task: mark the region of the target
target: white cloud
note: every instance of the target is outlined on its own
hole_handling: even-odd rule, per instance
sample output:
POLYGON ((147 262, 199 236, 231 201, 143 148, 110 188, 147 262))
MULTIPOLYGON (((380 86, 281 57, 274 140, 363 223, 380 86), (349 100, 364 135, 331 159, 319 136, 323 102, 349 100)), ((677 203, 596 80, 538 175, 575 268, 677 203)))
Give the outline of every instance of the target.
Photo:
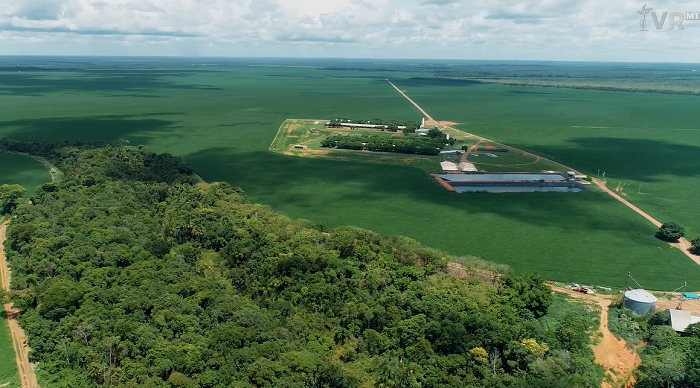
MULTIPOLYGON (((425 57, 491 59, 613 60, 662 61, 673 55, 676 61, 700 61, 700 54, 683 49, 700 45, 700 22, 686 21, 684 31, 656 31, 650 20, 650 32, 638 32, 638 16, 634 13, 642 4, 632 0, 523 0, 515 2, 508 0, 470 1, 456 0, 62 0, 0 0, 0 52, 7 54, 53 54, 58 46, 67 54, 98 54, 141 55, 145 52, 155 55, 226 55, 400 57, 425 57), (649 58, 649 45, 655 45, 657 57, 649 58)), ((669 2, 662 4, 648 3, 658 11, 693 11, 700 7, 700 3, 669 2)))

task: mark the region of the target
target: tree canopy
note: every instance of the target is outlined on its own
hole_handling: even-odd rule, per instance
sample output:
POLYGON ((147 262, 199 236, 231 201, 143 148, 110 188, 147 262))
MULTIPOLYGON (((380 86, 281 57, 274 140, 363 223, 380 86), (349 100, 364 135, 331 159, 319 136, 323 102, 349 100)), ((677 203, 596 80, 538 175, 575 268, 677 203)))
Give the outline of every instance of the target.
POLYGON ((685 236, 685 228, 682 226, 674 222, 669 222, 662 224, 659 230, 656 234, 656 237, 665 240, 672 241, 676 241, 681 238, 685 236))
POLYGON ((293 220, 273 212, 270 208, 248 202, 242 190, 225 183, 203 183, 180 159, 121 144, 107 146, 22 144, 12 145, 43 153, 65 173, 64 181, 41 186, 29 204, 18 204, 5 246, 12 269, 12 299, 21 311, 20 320, 28 336, 32 360, 38 364, 40 382, 46 387, 488 387, 589 387, 599 385, 603 369, 594 365, 592 352, 587 346, 592 323, 582 318, 586 310, 564 314, 546 314, 552 297, 537 274, 509 275, 496 287, 474 277, 461 281, 445 272, 450 256, 404 237, 386 236, 354 227, 339 227, 326 234, 310 221, 293 220))
POLYGON ((323 147, 358 150, 365 150, 383 152, 390 152, 411 154, 438 155, 449 141, 443 138, 410 136, 403 137, 399 137, 376 135, 332 135, 320 142, 323 147))
POLYGON ((698 255, 700 255, 700 237, 696 238, 691 241, 692 246, 691 247, 691 253, 698 255))
POLYGON ((23 197, 27 191, 24 187, 15 184, 11 185, 3 184, 5 185, 0 185, 0 214, 4 214, 9 213, 15 208, 17 204, 17 200, 23 197))

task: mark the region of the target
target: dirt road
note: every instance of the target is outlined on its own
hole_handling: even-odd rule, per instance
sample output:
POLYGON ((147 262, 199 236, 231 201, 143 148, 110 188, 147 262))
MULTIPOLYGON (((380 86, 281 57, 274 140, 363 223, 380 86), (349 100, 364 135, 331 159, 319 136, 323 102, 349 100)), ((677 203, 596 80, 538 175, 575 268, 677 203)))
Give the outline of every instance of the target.
POLYGON ((436 121, 424 110, 416 103, 411 99, 403 92, 390 81, 387 78, 387 82, 393 87, 421 112, 422 112, 425 117, 427 121, 432 122, 436 121))
MULTIPOLYGON (((29 349, 27 345, 27 339, 22 328, 20 327, 16 318, 18 312, 9 302, 4 307, 8 320, 17 366, 19 373, 22 388, 39 388, 33 367, 28 358, 29 349)), ((10 221, 6 221, 0 228, 0 277, 3 291, 9 292, 10 288, 10 274, 4 253, 5 232, 10 221)))
POLYGON ((596 363, 604 367, 606 371, 606 375, 614 382, 611 384, 605 380, 601 383, 601 388, 610 388, 623 386, 628 387, 633 386, 634 382, 633 372, 641 362, 639 356, 628 348, 625 342, 615 337, 610 331, 608 327, 608 311, 611 304, 611 300, 609 296, 599 295, 589 295, 562 288, 552 287, 554 291, 561 292, 576 298, 589 300, 595 302, 601 307, 600 326, 600 331, 602 336, 597 344, 592 347, 595 355, 596 363))
MULTIPOLYGON (((661 227, 662 223, 657 220, 634 205, 606 186, 606 182, 594 179, 594 183, 604 191, 639 214, 645 218, 657 227, 661 227)), ((681 238, 678 243, 669 244, 681 250, 688 257, 699 265, 700 265, 700 256, 694 255, 689 252, 692 245, 686 238, 681 238)))

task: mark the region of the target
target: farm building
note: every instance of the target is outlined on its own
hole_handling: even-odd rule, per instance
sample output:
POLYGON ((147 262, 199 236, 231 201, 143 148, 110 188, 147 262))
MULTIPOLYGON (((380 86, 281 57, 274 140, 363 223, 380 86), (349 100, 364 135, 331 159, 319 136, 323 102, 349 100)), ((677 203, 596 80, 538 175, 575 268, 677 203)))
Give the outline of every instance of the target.
POLYGON ((655 312, 657 299, 653 294, 641 289, 635 289, 624 292, 624 307, 633 311, 641 316, 647 315, 655 312))
MULTIPOLYGON (((376 128, 384 129, 388 129, 388 126, 386 125, 363 124, 351 123, 342 123, 343 128, 344 127, 355 128, 361 128, 378 129, 376 128)), ((402 130, 407 128, 404 126, 398 126, 398 129, 402 130)), ((330 125, 331 123, 330 122, 325 125, 330 125)))
POLYGON ((670 314, 670 320, 669 325, 677 332, 684 332, 688 326, 692 325, 690 324, 700 323, 700 317, 692 316, 690 312, 686 311, 678 310, 674 310, 669 310, 670 314))
POLYGON ((442 170, 447 172, 452 171, 456 172, 459 171, 459 168, 456 163, 452 162, 445 161, 440 163, 441 165, 442 170))
POLYGON ((572 171, 568 171, 567 173, 567 177, 569 181, 583 181, 587 179, 587 175, 577 174, 576 172, 572 171))
POLYGON ((295 145, 294 148, 297 149, 306 149, 309 147, 302 145, 295 145))
POLYGON ((453 162, 444 161, 446 162, 441 162, 441 166, 443 171, 448 172, 460 172, 458 171, 467 172, 479 172, 473 163, 464 162, 457 164, 453 162))
POLYGON ((478 172, 478 170, 473 163, 463 162, 459 164, 459 166, 460 170, 464 172, 478 172))
POLYGON ((440 154, 455 154, 460 155, 465 151, 459 150, 448 150, 446 151, 441 151, 440 154))

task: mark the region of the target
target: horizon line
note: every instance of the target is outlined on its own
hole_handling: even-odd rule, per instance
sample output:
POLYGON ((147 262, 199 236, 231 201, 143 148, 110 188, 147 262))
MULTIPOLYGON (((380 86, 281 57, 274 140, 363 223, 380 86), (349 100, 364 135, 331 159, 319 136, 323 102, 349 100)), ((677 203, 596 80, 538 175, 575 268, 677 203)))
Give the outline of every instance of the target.
POLYGON ((676 64, 691 65, 696 64, 700 65, 700 62, 692 62, 664 61, 652 62, 630 61, 583 60, 538 59, 469 59, 463 58, 459 59, 441 58, 428 59, 424 58, 394 57, 315 57, 275 56, 192 56, 170 55, 92 55, 84 54, 62 55, 40 54, 0 54, 0 58, 16 58, 20 57, 45 58, 130 58, 153 59, 165 58, 176 59, 279 59, 332 60, 372 60, 405 61, 438 62, 442 61, 465 62, 542 62, 565 63, 598 63, 621 64, 676 64))

